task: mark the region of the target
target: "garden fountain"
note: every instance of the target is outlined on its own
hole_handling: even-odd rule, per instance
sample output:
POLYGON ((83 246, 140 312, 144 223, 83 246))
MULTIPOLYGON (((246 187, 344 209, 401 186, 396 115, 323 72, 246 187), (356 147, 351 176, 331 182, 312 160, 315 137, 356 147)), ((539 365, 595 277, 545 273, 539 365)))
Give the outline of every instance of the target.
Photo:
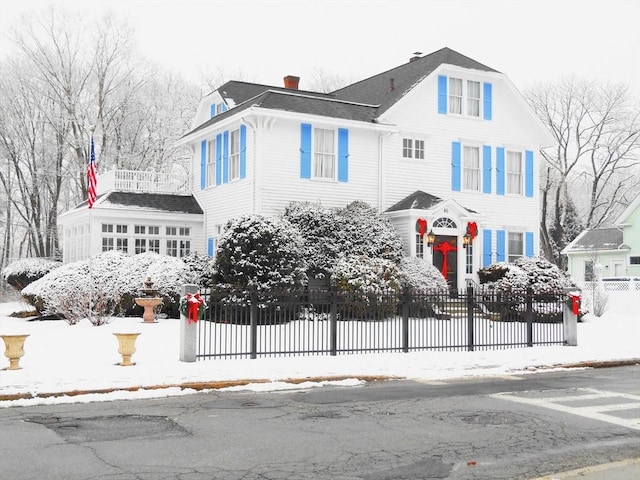
POLYGON ((144 288, 141 289, 142 296, 134 299, 136 303, 144 308, 143 319, 144 323, 156 323, 155 316, 155 307, 162 304, 162 298, 158 297, 158 292, 153 287, 153 282, 151 281, 151 277, 147 276, 144 282, 144 288))

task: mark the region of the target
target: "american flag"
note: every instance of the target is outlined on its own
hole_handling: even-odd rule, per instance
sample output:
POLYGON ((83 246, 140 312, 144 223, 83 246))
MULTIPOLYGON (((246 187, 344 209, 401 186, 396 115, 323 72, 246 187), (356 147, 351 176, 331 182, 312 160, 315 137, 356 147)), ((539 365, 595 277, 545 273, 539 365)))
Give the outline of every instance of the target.
POLYGON ((88 185, 87 189, 88 197, 88 208, 91 209, 96 200, 97 190, 97 185, 96 166, 94 144, 93 136, 91 139, 90 156, 90 160, 87 173, 88 179, 88 185))

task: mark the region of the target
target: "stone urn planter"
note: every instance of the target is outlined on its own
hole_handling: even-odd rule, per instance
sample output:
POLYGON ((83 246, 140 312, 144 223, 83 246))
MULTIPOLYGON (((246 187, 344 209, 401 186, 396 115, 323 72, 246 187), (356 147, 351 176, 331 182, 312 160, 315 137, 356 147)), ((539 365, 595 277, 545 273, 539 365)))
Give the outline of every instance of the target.
POLYGON ((20 358, 24 355, 24 343, 29 334, 25 334, 23 335, 1 335, 5 343, 5 356, 9 359, 10 365, 3 370, 15 370, 20 369, 19 362, 20 358))
POLYGON ((131 361, 132 356, 136 351, 135 344, 136 340, 140 333, 114 333, 118 340, 119 344, 118 353, 122 354, 122 362, 118 365, 125 366, 132 366, 136 364, 131 361))
POLYGON ((144 288, 141 289, 142 296, 134 299, 136 303, 144 308, 143 317, 143 323, 157 323, 155 316, 155 307, 162 304, 162 298, 157 296, 157 291, 153 287, 153 283, 150 277, 146 277, 144 284, 144 288))

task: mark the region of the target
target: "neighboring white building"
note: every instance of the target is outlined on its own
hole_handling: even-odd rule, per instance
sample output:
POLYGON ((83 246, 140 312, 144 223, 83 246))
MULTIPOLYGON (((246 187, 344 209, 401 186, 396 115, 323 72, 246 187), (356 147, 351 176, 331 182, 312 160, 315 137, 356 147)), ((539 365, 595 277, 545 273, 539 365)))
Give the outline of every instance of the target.
POLYGON ((448 255, 446 276, 453 286, 462 287, 467 279, 477 280, 476 270, 491 263, 538 254, 539 208, 538 188, 540 149, 555 142, 506 75, 445 47, 424 57, 412 57, 410 62, 328 94, 298 90, 298 77, 285 76, 285 88, 230 81, 202 99, 191 129, 178 143, 191 149, 193 156, 192 183, 194 196, 206 213, 204 228, 208 254, 214 255, 217 241, 228 219, 247 213, 279 214, 291 201, 319 202, 328 207, 343 207, 355 200, 362 200, 389 216, 405 243, 406 255, 424 256, 442 269, 444 255, 448 255), (416 227, 420 224, 435 235, 435 245, 429 249, 416 227), (468 249, 462 249, 463 239, 470 226, 478 232, 468 249))
POLYGON ((177 144, 191 149, 193 157, 189 191, 183 190, 170 204, 168 195, 131 193, 140 185, 122 189, 122 185, 106 187, 102 176, 97 182, 103 193, 90 213, 85 203, 60 216, 65 262, 86 257, 91 244, 91 254, 116 247, 134 253, 152 244, 159 253, 181 254, 181 241, 189 241, 188 250, 214 255, 217 242, 229 218, 252 213, 278 215, 292 201, 318 202, 328 207, 341 207, 360 199, 387 215, 403 239, 407 255, 423 256, 441 268, 453 287, 462 287, 468 279, 477 281, 477 270, 494 262, 539 254, 539 150, 555 141, 506 75, 445 47, 433 53, 328 94, 298 90, 298 77, 286 76, 284 88, 230 81, 202 99, 190 130, 177 144), (465 233, 477 233, 467 249, 462 248, 465 233), (435 234, 434 246, 426 245, 427 232, 435 234), (179 238, 172 231, 182 231, 190 234, 179 238))
POLYGON ((161 173, 118 170, 99 175, 97 185, 97 200, 90 210, 86 201, 58 217, 58 225, 60 229, 64 263, 85 259, 104 251, 118 250, 131 254, 149 252, 180 257, 192 252, 204 253, 203 211, 190 192, 189 179, 161 173))

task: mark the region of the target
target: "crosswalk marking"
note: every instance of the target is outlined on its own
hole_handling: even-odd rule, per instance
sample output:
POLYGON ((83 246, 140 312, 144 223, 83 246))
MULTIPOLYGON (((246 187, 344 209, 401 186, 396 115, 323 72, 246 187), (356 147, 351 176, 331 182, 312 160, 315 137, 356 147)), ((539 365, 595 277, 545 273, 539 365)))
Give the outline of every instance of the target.
POLYGON ((557 396, 554 390, 554 396, 546 397, 538 397, 539 392, 526 391, 522 392, 508 392, 491 395, 492 397, 520 403, 532 405, 581 416, 633 429, 640 430, 640 396, 630 394, 602 391, 594 389, 585 388, 571 391, 567 396, 557 396), (595 403, 599 400, 609 399, 620 399, 619 403, 609 403, 601 405, 571 406, 572 402, 589 400, 595 403), (632 409, 637 409, 633 418, 622 418, 605 413, 632 409))

